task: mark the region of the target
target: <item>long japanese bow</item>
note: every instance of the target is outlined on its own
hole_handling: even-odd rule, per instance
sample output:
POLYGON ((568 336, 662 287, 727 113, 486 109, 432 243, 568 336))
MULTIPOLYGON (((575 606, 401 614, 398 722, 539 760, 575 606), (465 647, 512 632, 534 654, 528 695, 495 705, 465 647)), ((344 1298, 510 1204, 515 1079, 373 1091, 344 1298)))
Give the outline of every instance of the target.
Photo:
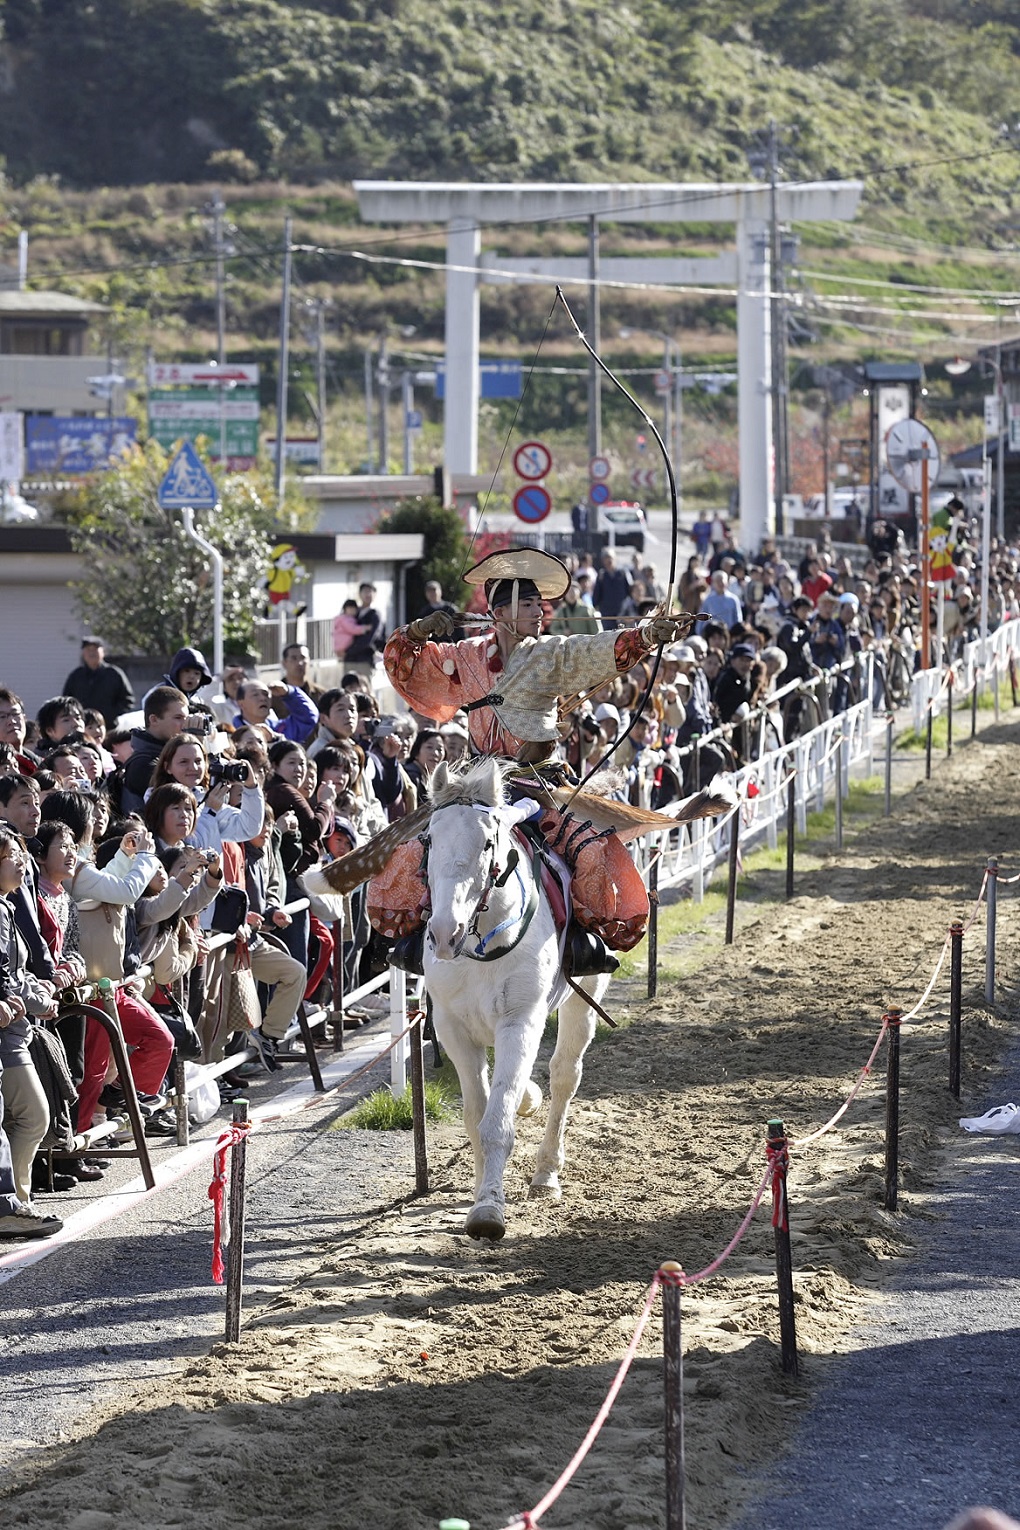
MULTIPOLYGON (((609 367, 587 339, 567 301, 561 287, 557 286, 556 295, 568 317, 580 342, 602 372, 634 407, 655 439, 664 463, 670 492, 671 520, 671 538, 669 571, 666 597, 662 605, 662 614, 670 615, 674 599, 676 586, 677 547, 679 536, 679 511, 676 478, 667 447, 657 427, 644 407, 609 367)), ((649 701, 659 671, 664 645, 659 643, 648 680, 638 706, 632 716, 627 728, 618 736, 607 752, 579 783, 575 791, 580 791, 595 772, 603 768, 632 731, 641 717, 649 701)))

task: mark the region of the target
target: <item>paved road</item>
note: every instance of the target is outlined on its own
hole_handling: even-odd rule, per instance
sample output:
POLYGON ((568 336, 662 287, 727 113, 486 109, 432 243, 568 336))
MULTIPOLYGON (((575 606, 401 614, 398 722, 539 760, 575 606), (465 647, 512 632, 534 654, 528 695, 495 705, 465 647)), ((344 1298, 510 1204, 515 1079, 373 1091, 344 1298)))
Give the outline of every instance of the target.
MULTIPOLYGON (((1020 1176, 1020 1138, 966 1138, 937 1208, 945 1217, 934 1225, 930 1244, 890 1286, 887 1297, 854 1336, 855 1351, 836 1360, 803 1423, 760 1498, 731 1530, 939 1530, 962 1509, 983 1503, 1020 1517, 1020 1430, 1018 1426, 1017 1343, 1020 1332, 1020 1221, 1016 1213, 1020 1176)), ((974 1112, 1016 1097, 1020 1049, 1007 1062, 1004 1087, 974 1112)))
MULTIPOLYGON (((212 1208, 207 1196, 212 1160, 207 1152, 176 1181, 142 1198, 134 1161, 124 1159, 111 1168, 99 1194, 93 1185, 46 1199, 70 1226, 117 1207, 120 1213, 26 1268, 0 1259, 0 1467, 32 1450, 72 1435, 90 1407, 109 1398, 120 1386, 177 1370, 223 1335, 224 1289, 211 1283, 212 1208)), ((258 1306, 320 1260, 371 1207, 414 1189, 410 1134, 330 1130, 332 1122, 359 1094, 388 1080, 388 1063, 381 1063, 352 1090, 255 1131, 249 1141, 247 1179, 246 1302, 258 1306)), ((256 1080, 250 1092, 253 1111, 281 1093, 278 1078, 290 1092, 305 1073, 296 1063, 271 1080, 256 1080)), ((165 1176, 189 1151, 161 1141, 154 1144, 153 1167, 165 1176)), ((362 1030, 347 1057, 352 1068, 357 1050, 369 1055, 385 1042, 382 1025, 362 1030)), ((225 1125, 223 1115, 192 1136, 195 1143, 213 1141, 225 1125)))

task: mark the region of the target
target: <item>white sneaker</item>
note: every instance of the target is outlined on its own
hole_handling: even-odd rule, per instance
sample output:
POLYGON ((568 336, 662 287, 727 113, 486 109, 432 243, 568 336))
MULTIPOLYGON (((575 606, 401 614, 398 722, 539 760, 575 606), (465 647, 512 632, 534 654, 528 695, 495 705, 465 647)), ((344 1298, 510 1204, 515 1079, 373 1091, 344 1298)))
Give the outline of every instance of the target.
POLYGON ((997 1135, 1016 1134, 1020 1135, 1020 1110, 1014 1102, 991 1108, 984 1116, 973 1118, 960 1118, 959 1123, 960 1127, 967 1132, 997 1135))
POLYGON ((60 1218, 40 1212, 35 1206, 29 1203, 22 1203, 11 1215, 0 1217, 0 1239, 31 1239, 51 1236, 62 1229, 63 1223, 60 1218))

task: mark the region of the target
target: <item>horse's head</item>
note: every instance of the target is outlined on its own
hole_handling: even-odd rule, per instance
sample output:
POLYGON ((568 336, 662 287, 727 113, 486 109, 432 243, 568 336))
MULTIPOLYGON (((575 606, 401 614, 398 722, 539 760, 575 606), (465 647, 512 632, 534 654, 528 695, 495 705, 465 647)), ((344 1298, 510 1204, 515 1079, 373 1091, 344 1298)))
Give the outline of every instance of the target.
POLYGON ((487 760, 462 773, 449 773, 445 764, 439 765, 432 779, 433 810, 428 837, 428 881, 432 911, 425 932, 433 957, 444 962, 460 955, 479 909, 483 907, 498 869, 500 826, 496 810, 505 802, 502 771, 496 760, 487 760))

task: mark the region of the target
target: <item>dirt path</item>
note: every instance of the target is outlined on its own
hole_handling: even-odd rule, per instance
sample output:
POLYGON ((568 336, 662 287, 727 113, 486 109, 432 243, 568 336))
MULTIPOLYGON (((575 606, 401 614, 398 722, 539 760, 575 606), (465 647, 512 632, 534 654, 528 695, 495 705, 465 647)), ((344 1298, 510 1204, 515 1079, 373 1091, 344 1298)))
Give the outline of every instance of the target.
MULTIPOLYGON (((755 913, 730 952, 650 1003, 634 999, 626 1028, 600 1037, 591 1051, 570 1127, 562 1205, 524 1202, 528 1163, 542 1120, 523 1123, 508 1186, 512 1204, 506 1240, 490 1249, 460 1236, 470 1170, 457 1128, 432 1136, 435 1191, 426 1200, 390 1206, 245 1332, 240 1345, 193 1364, 186 1375, 123 1399, 127 1412, 34 1462, 1 1508, 4 1525, 99 1530, 212 1523, 219 1530, 356 1530, 428 1530, 449 1514, 493 1530, 535 1503, 570 1457, 594 1416, 635 1323, 651 1273, 667 1257, 697 1271, 726 1244, 762 1175, 764 1120, 779 1114, 797 1136, 829 1117, 870 1052, 884 1007, 913 1004, 929 978, 950 918, 970 914, 987 854, 1016 855, 1019 745, 1006 727, 990 730, 904 798, 891 824, 880 820, 850 840, 844 854, 800 882, 796 900, 755 913)), ((882 1212, 882 1087, 871 1084, 840 1128, 796 1156, 791 1185, 801 1379, 791 1383, 780 1374, 770 1226, 764 1210, 722 1274, 684 1296, 689 1524, 721 1528, 746 1498, 748 1480, 782 1441, 824 1363, 891 1268, 923 1239, 957 1115, 986 1102, 1007 1019, 983 1006, 983 917, 967 941, 964 980, 966 1030, 963 1111, 945 1088, 947 973, 921 1023, 904 1033, 901 1215, 882 1212)), ((543 1526, 606 1529, 663 1524, 661 1350, 657 1316, 597 1447, 543 1526)), ((1017 903, 1002 901, 999 951, 1013 949, 1017 903)), ((1004 963, 999 980, 1011 994, 1014 974, 1004 963)))

